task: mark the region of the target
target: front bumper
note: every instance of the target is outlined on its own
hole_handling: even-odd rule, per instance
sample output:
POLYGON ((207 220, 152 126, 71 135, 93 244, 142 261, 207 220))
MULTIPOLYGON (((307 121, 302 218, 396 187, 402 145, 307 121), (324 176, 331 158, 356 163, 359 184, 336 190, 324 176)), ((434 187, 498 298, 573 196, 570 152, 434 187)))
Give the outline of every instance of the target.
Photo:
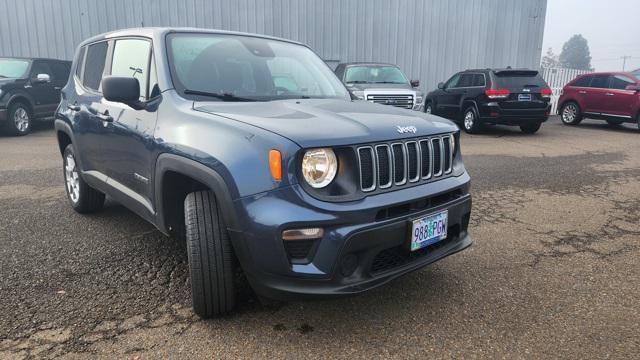
POLYGON ((357 293, 379 286, 395 278, 462 250, 471 245, 472 241, 467 232, 471 208, 471 198, 468 192, 469 178, 466 173, 460 176, 397 191, 368 197, 362 200, 343 204, 322 202, 309 197, 298 185, 254 197, 237 200, 235 205, 247 212, 238 218, 245 219, 242 231, 231 231, 234 248, 246 275, 253 289, 262 296, 281 300, 345 295, 357 293), (448 238, 423 250, 412 253, 403 247, 408 239, 408 220, 445 209, 448 209, 448 238), (284 229, 319 226, 325 229, 324 237, 317 241, 306 261, 296 262, 285 249, 281 234, 284 229), (426 207, 396 215, 393 210, 422 199, 432 199, 426 207))

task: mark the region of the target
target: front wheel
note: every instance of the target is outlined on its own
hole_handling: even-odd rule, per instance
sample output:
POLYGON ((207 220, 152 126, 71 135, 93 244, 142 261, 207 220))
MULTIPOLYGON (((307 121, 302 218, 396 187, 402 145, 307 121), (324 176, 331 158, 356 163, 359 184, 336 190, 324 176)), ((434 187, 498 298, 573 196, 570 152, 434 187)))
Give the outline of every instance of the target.
POLYGON ((471 134, 479 132, 480 126, 474 107, 469 107, 464 111, 463 120, 463 127, 466 132, 471 134))
POLYGON ((561 119, 564 125, 575 125, 579 124, 582 120, 582 115, 581 110, 578 104, 574 102, 568 102, 563 105, 560 111, 561 119))
POLYGON ((542 124, 540 123, 528 123, 530 124, 526 124, 520 125, 520 127, 521 131, 527 134, 533 134, 537 132, 540 128, 542 124))
POLYGON ((430 114, 434 113, 433 112, 433 107, 431 102, 427 102, 425 106, 425 113, 430 114))
POLYGON ((26 135, 30 132, 32 124, 32 115, 30 110, 24 103, 20 102, 16 102, 10 106, 8 110, 8 118, 5 127, 9 134, 16 136, 22 136, 26 135))
POLYGON ((184 203, 186 235, 192 294, 193 311, 199 316, 205 318, 226 314, 234 309, 236 301, 236 293, 234 281, 234 257, 230 240, 225 223, 215 197, 211 191, 197 191, 187 195, 184 203))

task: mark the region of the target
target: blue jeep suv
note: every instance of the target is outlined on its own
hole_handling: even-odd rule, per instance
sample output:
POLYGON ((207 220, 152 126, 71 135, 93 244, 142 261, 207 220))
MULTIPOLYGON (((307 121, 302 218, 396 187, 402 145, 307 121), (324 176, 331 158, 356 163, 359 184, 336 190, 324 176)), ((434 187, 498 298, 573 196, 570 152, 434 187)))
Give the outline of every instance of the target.
POLYGON ((459 130, 450 121, 431 115, 352 99, 343 84, 311 49, 296 42, 258 35, 210 30, 145 28, 113 32, 85 40, 77 50, 68 84, 64 87, 55 122, 69 203, 77 212, 86 213, 101 209, 106 195, 124 205, 166 234, 187 242, 194 311, 203 318, 232 311, 236 301, 237 275, 241 270, 256 293, 262 298, 282 300, 361 293, 468 247, 472 242, 467 232, 471 208, 468 175, 461 160, 459 130), (287 87, 277 84, 285 77, 287 87))

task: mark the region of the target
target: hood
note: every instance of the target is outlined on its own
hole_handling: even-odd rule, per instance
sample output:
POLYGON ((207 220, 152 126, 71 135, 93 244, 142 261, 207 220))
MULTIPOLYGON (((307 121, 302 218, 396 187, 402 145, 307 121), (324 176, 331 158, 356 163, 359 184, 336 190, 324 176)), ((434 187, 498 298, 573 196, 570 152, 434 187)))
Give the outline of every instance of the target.
POLYGON ((252 125, 286 137, 304 148, 330 146, 350 145, 417 137, 457 131, 457 126, 448 120, 429 114, 361 101, 351 101, 328 99, 299 99, 264 102, 194 102, 194 110, 224 117, 252 125), (406 129, 413 130, 415 126, 415 133, 406 129))

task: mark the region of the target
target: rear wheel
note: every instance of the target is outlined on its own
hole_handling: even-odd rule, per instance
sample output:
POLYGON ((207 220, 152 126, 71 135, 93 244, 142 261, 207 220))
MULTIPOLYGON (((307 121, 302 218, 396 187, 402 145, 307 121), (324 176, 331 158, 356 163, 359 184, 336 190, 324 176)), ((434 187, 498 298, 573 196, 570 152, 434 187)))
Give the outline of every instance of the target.
POLYGON ((66 193, 69 201, 74 210, 80 213, 90 213, 99 210, 103 207, 105 199, 105 195, 89 186, 81 177, 80 172, 73 149, 73 145, 69 144, 65 149, 63 154, 64 160, 63 169, 66 193))
POLYGON ((480 131, 480 125, 478 121, 477 115, 473 107, 469 107, 464 111, 463 116, 463 126, 464 130, 468 133, 476 133, 480 131))
POLYGON ((582 120, 582 115, 581 110, 578 104, 574 102, 569 102, 562 105, 560 113, 562 122, 567 125, 575 125, 579 124, 582 120))
POLYGON ((22 136, 26 135, 30 132, 32 123, 32 115, 30 110, 28 106, 21 102, 16 102, 9 106, 8 113, 8 118, 6 122, 5 127, 8 133, 15 136, 22 136))
POLYGON ((540 123, 530 123, 526 124, 520 125, 520 128, 522 132, 529 134, 533 134, 537 132, 540 128, 542 124, 540 123))
POLYGON ((234 309, 236 300, 236 288, 234 282, 234 257, 229 236, 214 194, 210 191, 197 191, 187 195, 184 203, 186 235, 192 294, 193 311, 202 318, 226 314, 234 309))

